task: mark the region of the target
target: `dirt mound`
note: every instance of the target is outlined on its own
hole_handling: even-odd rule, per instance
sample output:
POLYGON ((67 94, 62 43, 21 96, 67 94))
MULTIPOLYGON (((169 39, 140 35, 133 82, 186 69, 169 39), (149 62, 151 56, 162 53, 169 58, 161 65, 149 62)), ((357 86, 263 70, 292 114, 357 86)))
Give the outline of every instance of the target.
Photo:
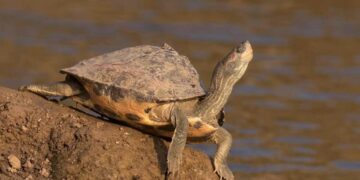
MULTIPOLYGON (((0 179, 127 179, 165 179, 167 147, 169 143, 161 139, 113 122, 104 121, 44 99, 35 95, 0 87, 0 179)), ((219 179, 214 172, 209 156, 187 147, 184 152, 183 166, 180 175, 181 179, 219 179)))

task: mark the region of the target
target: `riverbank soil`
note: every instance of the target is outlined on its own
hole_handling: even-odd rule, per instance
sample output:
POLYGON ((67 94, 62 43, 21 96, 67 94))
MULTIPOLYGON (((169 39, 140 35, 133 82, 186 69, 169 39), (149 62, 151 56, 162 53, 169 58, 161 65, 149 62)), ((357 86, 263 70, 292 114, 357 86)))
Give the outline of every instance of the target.
MULTIPOLYGON (((165 179, 167 150, 169 142, 120 124, 99 119, 54 102, 48 101, 36 95, 0 87, 0 179, 108 179, 165 179)), ((185 148, 182 168, 180 174, 181 179, 218 179, 217 175, 213 173, 213 168, 210 158, 205 154, 190 148, 185 148)))

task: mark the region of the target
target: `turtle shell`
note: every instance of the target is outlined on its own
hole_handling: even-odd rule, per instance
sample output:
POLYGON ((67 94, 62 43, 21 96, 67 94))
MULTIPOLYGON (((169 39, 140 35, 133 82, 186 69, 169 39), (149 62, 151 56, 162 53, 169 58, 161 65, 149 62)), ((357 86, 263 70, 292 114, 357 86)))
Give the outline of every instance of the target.
POLYGON ((204 89, 200 86, 199 75, 186 56, 179 55, 176 51, 166 44, 162 47, 147 45, 126 48, 85 60, 84 60, 73 66, 68 68, 62 69, 61 72, 74 76, 82 83, 86 83, 92 85, 94 91, 102 95, 108 95, 114 98, 133 97, 139 100, 152 102, 165 101, 173 101, 193 98, 205 95, 204 89))

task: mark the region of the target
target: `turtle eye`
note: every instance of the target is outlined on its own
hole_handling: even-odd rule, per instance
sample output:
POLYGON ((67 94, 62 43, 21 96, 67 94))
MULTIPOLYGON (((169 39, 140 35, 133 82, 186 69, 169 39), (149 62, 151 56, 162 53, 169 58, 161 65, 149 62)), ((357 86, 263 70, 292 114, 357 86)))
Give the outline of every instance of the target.
POLYGON ((222 126, 224 124, 225 120, 225 113, 223 108, 218 114, 216 117, 218 121, 219 126, 222 126))

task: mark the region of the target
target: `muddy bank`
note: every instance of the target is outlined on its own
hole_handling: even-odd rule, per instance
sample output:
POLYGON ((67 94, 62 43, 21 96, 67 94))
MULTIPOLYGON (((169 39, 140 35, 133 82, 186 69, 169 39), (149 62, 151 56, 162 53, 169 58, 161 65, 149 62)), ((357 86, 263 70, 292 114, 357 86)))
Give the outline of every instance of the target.
MULTIPOLYGON (((166 170, 166 158, 168 142, 156 137, 148 135, 128 127, 110 122, 104 121, 44 99, 33 94, 20 92, 6 88, 0 87, 0 179, 118 179, 164 179, 166 170)), ((187 147, 184 152, 183 166, 180 174, 182 179, 219 179, 214 173, 210 158, 205 154, 187 147)))

